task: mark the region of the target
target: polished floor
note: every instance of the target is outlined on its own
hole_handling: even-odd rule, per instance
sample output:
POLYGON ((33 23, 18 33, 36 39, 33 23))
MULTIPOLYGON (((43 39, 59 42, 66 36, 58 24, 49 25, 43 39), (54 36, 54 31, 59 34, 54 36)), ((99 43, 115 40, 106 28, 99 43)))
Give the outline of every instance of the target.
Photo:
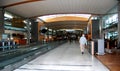
POLYGON ((66 43, 62 45, 42 55, 41 55, 35 59, 24 65, 13 71, 108 71, 110 70, 97 59, 93 56, 91 54, 90 55, 86 49, 85 52, 82 56, 80 49, 79 48, 79 44, 77 43, 66 43))
POLYGON ((97 58, 106 66, 111 70, 109 71, 120 71, 120 49, 114 49, 113 48, 112 53, 106 53, 105 55, 101 56, 96 55, 97 58))

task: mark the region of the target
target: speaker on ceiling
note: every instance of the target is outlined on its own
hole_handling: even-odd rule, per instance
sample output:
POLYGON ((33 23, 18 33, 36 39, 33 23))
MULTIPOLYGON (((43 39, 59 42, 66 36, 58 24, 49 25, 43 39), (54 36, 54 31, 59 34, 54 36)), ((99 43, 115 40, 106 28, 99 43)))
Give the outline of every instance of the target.
POLYGON ((41 33, 46 33, 47 31, 47 29, 41 29, 41 31, 40 29, 41 33))

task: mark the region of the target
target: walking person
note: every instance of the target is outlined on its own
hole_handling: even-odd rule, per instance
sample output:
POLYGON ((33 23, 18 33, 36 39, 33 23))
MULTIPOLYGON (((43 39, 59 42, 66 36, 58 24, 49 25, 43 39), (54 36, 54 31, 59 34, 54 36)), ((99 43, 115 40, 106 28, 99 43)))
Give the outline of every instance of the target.
POLYGON ((85 45, 87 45, 87 40, 84 34, 83 33, 79 40, 80 45, 80 49, 82 53, 83 55, 84 53, 85 45))

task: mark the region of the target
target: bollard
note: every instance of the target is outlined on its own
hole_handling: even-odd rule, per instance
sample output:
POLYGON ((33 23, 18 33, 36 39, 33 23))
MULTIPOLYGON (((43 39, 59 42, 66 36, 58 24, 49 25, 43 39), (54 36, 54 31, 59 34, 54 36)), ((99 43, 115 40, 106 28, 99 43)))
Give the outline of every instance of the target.
POLYGON ((5 47, 5 42, 2 42, 2 44, 3 52, 5 50, 4 45, 5 47))
POLYGON ((107 50, 105 50, 109 53, 112 53, 111 48, 110 50, 109 42, 107 42, 107 50))
POLYGON ((13 42, 13 48, 15 49, 16 46, 14 45, 16 45, 14 41, 13 42))
POLYGON ((109 49, 109 42, 107 42, 107 49, 109 49))
POLYGON ((10 51, 10 46, 11 48, 10 44, 10 41, 8 41, 8 47, 10 51))
POLYGON ((91 54, 94 55, 94 41, 91 41, 91 54))

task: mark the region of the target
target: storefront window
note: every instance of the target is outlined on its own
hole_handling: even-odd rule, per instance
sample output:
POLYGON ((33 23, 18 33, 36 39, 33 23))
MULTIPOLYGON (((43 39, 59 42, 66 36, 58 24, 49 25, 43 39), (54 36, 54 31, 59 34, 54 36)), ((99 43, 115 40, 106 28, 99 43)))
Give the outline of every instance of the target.
POLYGON ((105 37, 107 39, 117 39, 118 33, 117 27, 118 29, 117 25, 118 27, 117 23, 118 25, 118 19, 117 6, 115 7, 108 12, 103 18, 103 27, 104 31, 103 31, 105 34, 104 38, 105 37))

